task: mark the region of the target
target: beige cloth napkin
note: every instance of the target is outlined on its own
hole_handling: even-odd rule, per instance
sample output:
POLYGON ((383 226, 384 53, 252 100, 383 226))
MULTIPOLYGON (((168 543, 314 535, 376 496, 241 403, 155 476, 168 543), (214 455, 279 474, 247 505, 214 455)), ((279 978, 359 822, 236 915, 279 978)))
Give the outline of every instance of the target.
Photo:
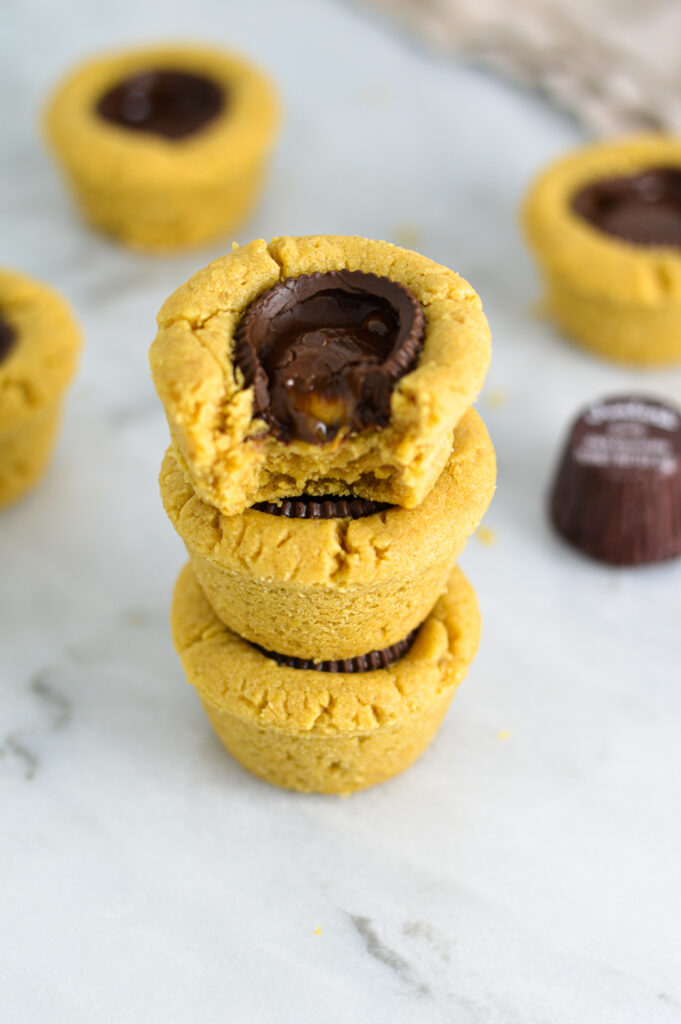
POLYGON ((681 0, 360 0, 365 4, 398 18, 439 49, 456 52, 538 88, 599 134, 652 130, 681 132, 681 0))

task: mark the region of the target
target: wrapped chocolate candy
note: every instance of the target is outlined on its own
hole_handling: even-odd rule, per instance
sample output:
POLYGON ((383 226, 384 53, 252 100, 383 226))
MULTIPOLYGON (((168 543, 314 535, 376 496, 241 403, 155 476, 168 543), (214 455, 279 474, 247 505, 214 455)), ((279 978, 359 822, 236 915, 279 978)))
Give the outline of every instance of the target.
POLYGON ((573 424, 553 485, 550 497, 550 517, 557 531, 571 544, 589 556, 614 565, 636 565, 655 562, 681 555, 681 411, 668 404, 648 397, 624 396, 605 399, 595 403, 582 412, 573 424))

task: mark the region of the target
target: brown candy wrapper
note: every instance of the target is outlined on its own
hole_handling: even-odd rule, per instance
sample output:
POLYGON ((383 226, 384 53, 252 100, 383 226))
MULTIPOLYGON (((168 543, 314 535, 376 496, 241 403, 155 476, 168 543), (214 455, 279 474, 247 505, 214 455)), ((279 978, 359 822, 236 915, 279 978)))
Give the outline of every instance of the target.
POLYGON ((681 412, 670 405, 646 397, 622 396, 603 400, 586 409, 574 423, 553 484, 550 499, 550 515, 555 528, 569 543, 589 556, 613 565, 628 566, 655 562, 681 555, 681 412))

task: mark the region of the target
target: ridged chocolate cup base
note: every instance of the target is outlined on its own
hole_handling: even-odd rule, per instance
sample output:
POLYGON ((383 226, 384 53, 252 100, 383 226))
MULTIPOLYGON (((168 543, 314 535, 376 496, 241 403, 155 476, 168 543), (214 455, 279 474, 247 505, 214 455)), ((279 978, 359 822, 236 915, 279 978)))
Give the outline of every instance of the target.
POLYGON ((350 658, 318 661, 311 659, 299 658, 268 651, 256 644, 252 644, 265 655, 280 664, 295 669, 337 673, 359 673, 381 669, 400 660, 411 648, 420 627, 413 630, 402 640, 381 650, 375 650, 368 653, 350 658))
POLYGON ((656 487, 651 494, 651 487, 633 487, 629 484, 605 484, 593 473, 584 474, 565 467, 553 494, 550 511, 553 524, 566 541, 590 557, 617 566, 635 566, 667 560, 681 555, 681 482, 677 481, 676 485, 656 487))
POLYGON ((278 502, 262 502, 252 506, 255 510, 274 515, 297 519, 327 519, 344 518, 357 519, 367 517, 394 507, 391 504, 353 496, 341 497, 335 495, 311 496, 306 494, 294 497, 285 498, 278 502))

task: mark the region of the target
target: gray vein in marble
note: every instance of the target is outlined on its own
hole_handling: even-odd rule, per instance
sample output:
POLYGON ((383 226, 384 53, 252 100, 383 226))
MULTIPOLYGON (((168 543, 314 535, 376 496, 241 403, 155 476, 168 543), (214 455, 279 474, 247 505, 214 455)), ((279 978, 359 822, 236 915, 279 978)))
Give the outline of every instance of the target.
MULTIPOLYGON (((431 955, 427 962, 433 973, 433 983, 428 984, 419 977, 417 969, 407 958, 380 939, 372 919, 364 916, 348 914, 353 926, 365 942, 367 952, 378 961, 388 967, 420 997, 427 996, 451 1006, 457 1013, 457 1024, 477 1024, 488 1019, 494 1014, 503 1014, 503 1024, 526 1024, 525 1018, 508 1006, 502 1006, 492 999, 474 999, 451 987, 454 969, 451 965, 451 941, 444 933, 439 933, 428 923, 417 920, 405 921, 401 927, 401 936, 427 949, 431 955), (440 962, 439 966, 433 962, 433 954, 440 962)), ((537 1015, 531 1024, 550 1024, 549 1018, 537 1015)))
POLYGON ((15 729, 8 733, 0 745, 0 757, 7 757, 15 762, 20 768, 26 781, 31 781, 35 778, 39 764, 39 759, 28 739, 43 732, 55 732, 64 728, 72 718, 72 704, 68 697, 56 688, 51 679, 53 669, 48 668, 36 672, 29 681, 28 688, 36 698, 47 720, 43 727, 15 729))
POLYGON ((432 993, 429 987, 418 980, 413 967, 405 958, 381 941, 370 918, 359 915, 348 914, 350 921, 365 943, 367 951, 374 958, 389 968, 404 982, 421 995, 431 995, 432 993))
POLYGON ((30 681, 29 688, 38 698, 50 717, 52 730, 56 731, 67 725, 71 718, 72 712, 71 701, 50 682, 51 669, 37 672, 30 681))
POLYGON ((423 940, 440 959, 444 963, 449 963, 451 959, 446 937, 437 935, 434 929, 426 923, 419 921, 408 921, 403 924, 402 931, 404 936, 417 940, 423 940))
POLYGON ((88 663, 91 659, 88 653, 84 650, 73 645, 69 645, 66 649, 66 654, 69 661, 74 665, 83 665, 88 663))
POLYGON ((11 733, 6 736, 0 749, 0 758, 9 755, 17 761, 19 766, 23 771, 23 776, 26 781, 32 781, 36 773, 38 762, 37 756, 19 740, 20 733, 11 733))

